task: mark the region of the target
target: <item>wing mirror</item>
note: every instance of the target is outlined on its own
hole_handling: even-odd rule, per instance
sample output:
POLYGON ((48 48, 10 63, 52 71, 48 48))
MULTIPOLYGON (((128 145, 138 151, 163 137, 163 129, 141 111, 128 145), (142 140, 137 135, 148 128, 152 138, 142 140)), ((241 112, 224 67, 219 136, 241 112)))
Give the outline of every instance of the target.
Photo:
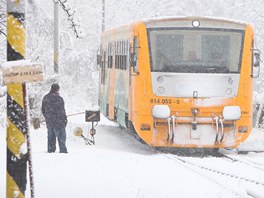
POLYGON ((258 49, 252 49, 252 75, 250 75, 254 78, 258 78, 259 77, 260 69, 260 64, 261 60, 260 55, 260 50, 258 49))
POLYGON ((135 67, 137 63, 136 56, 136 54, 134 53, 130 53, 130 60, 129 58, 130 62, 130 67, 135 67))

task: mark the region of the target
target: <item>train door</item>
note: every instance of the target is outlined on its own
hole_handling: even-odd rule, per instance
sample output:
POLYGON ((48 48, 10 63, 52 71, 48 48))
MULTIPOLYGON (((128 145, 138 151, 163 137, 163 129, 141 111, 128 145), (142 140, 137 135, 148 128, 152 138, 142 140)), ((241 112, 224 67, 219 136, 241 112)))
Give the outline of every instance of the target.
MULTIPOLYGON (((133 120, 133 100, 134 96, 133 91, 133 78, 136 74, 137 76, 138 68, 138 36, 136 35, 134 35, 132 39, 132 41, 130 41, 130 47, 129 60, 130 64, 129 73, 129 91, 128 106, 128 110, 129 114, 128 116, 128 120, 132 122, 133 120)), ((129 125, 128 127, 130 127, 129 125)))
POLYGON ((112 44, 110 45, 109 52, 110 56, 107 57, 111 57, 109 68, 110 69, 109 74, 109 83, 108 88, 109 92, 108 101, 108 118, 112 120, 114 120, 115 119, 114 104, 115 85, 115 72, 116 58, 116 54, 117 42, 113 42, 113 47, 112 44))
POLYGON ((107 99, 106 98, 106 89, 105 84, 106 70, 105 65, 106 67, 106 54, 105 50, 102 49, 102 57, 100 65, 101 66, 100 77, 100 85, 101 83, 100 92, 100 97, 99 99, 100 103, 100 107, 103 114, 106 115, 107 111, 106 106, 107 99))

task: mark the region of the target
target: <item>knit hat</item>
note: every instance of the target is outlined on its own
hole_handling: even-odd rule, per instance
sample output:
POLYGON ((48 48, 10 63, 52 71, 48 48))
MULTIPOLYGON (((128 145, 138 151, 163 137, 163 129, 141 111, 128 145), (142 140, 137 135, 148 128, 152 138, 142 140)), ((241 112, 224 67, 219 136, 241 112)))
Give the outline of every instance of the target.
POLYGON ((50 92, 54 93, 59 91, 60 87, 58 84, 55 83, 51 85, 51 89, 50 92))

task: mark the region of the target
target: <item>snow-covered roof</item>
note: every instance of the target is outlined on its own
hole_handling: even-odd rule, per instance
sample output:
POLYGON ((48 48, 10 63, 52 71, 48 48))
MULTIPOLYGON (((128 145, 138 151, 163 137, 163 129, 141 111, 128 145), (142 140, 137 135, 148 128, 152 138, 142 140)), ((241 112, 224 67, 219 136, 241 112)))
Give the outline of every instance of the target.
POLYGON ((15 60, 17 61, 12 61, 2 62, 0 66, 0 67, 5 68, 14 67, 24 65, 30 65, 32 64, 30 60, 15 60))
POLYGON ((193 20, 203 21, 207 23, 206 27, 210 27, 214 26, 215 21, 220 23, 222 28, 229 28, 242 29, 246 26, 250 24, 248 22, 242 21, 225 18, 204 16, 163 16, 161 17, 154 17, 142 19, 129 24, 125 24, 105 31, 106 32, 110 32, 115 29, 117 28, 121 28, 126 29, 130 26, 133 25, 131 26, 141 23, 145 23, 148 27, 152 27, 152 24, 162 22, 168 23, 173 21, 173 25, 170 26, 174 26, 179 27, 183 25, 183 27, 186 27, 186 22, 184 25, 177 22, 190 21, 195 21, 193 20))
POLYGON ((220 17, 202 16, 163 16, 161 17, 155 17, 143 19, 142 22, 147 23, 149 23, 155 21, 165 21, 182 20, 210 20, 215 21, 215 20, 223 22, 236 23, 243 25, 247 25, 250 24, 244 21, 236 20, 220 17))

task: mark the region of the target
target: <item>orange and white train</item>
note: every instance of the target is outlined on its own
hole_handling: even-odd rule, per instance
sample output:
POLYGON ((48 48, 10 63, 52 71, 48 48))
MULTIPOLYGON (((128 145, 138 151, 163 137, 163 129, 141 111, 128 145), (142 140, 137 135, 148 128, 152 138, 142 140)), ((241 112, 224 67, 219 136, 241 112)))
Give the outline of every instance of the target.
POLYGON ((111 120, 115 121, 120 125, 136 132, 141 139, 151 146, 156 147, 201 148, 235 148, 248 137, 252 129, 252 107, 253 79, 257 74, 256 70, 259 66, 259 54, 254 48, 254 33, 252 27, 247 23, 215 18, 197 17, 179 17, 175 18, 161 18, 142 21, 103 32, 101 39, 101 43, 99 59, 100 65, 100 89, 99 100, 101 113, 111 120))

